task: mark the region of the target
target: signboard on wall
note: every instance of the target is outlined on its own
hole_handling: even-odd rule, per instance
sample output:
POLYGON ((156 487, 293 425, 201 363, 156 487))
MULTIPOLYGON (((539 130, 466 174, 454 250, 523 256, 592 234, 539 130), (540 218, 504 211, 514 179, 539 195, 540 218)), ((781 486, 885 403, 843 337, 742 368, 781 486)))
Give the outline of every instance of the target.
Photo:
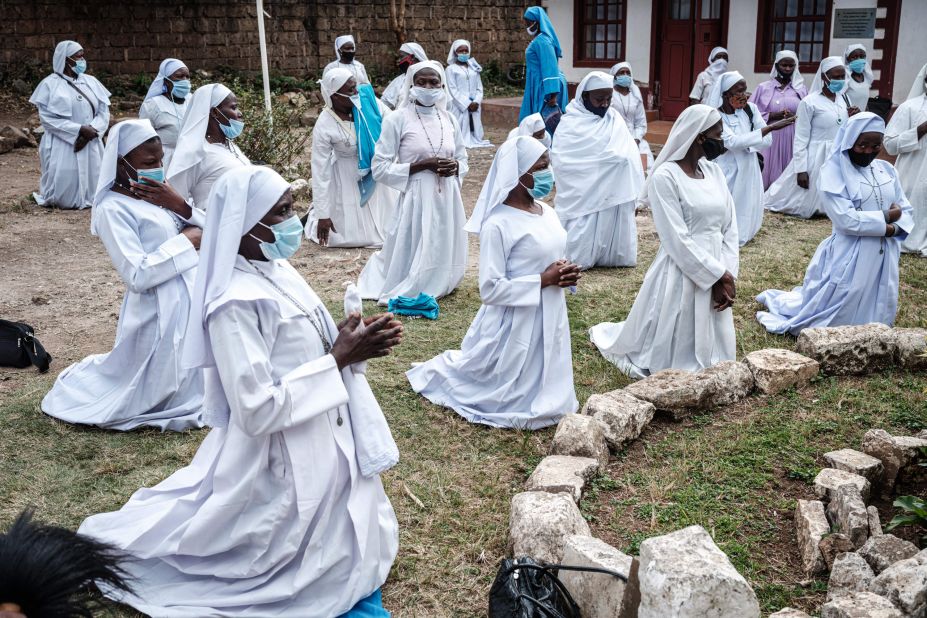
POLYGON ((853 9, 836 9, 834 13, 833 38, 840 39, 873 39, 875 34, 876 8, 855 8, 853 9))

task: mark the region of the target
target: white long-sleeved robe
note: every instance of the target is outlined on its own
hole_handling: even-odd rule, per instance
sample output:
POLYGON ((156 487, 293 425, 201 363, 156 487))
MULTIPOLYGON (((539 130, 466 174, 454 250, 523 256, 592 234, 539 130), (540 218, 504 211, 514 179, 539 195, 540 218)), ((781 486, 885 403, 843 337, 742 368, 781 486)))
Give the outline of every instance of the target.
POLYGON ((538 215, 499 204, 484 222, 480 235, 480 295, 483 303, 461 344, 461 350, 448 351, 408 371, 407 375, 414 390, 438 405, 450 407, 469 421, 497 427, 536 429, 557 423, 566 414, 574 413, 578 406, 574 390, 569 325, 563 289, 556 286, 540 287, 541 274, 549 265, 562 257, 566 246, 566 234, 553 210, 544 204, 542 214, 538 215))
POLYGON ((639 152, 646 157, 645 171, 653 165, 654 159, 650 146, 645 138, 648 128, 646 117, 646 112, 643 102, 631 93, 624 95, 613 89, 611 107, 616 110, 625 122, 633 138, 638 141, 639 152))
POLYGON ((736 338, 732 309, 716 312, 710 289, 727 272, 738 277, 739 257, 737 223, 734 204, 722 170, 713 163, 701 159, 699 165, 705 177, 701 179, 690 178, 676 163, 667 162, 654 172, 648 192, 655 227, 660 239, 660 248, 646 275, 629 314, 623 323, 600 323, 590 329, 590 337, 603 356, 632 378, 643 378, 664 369, 672 368, 695 371, 736 357, 736 338))
POLYGON ((762 129, 767 125, 762 115, 753 103, 748 103, 753 112, 753 130, 745 110, 736 110, 734 114, 721 113, 723 124, 722 138, 728 151, 714 160, 724 172, 735 205, 740 247, 750 241, 758 232, 762 224, 764 208, 764 186, 757 156, 759 151, 769 147, 772 143, 772 134, 762 136, 762 129))
MULTIPOLYGON (((98 234, 127 288, 120 312, 114 347, 110 353, 92 355, 64 370, 42 402, 42 410, 47 414, 71 423, 88 424, 116 430, 129 430, 142 426, 151 426, 166 430, 179 431, 203 426, 202 411, 204 392, 202 371, 183 368, 179 359, 190 307, 190 300, 198 259, 197 251, 187 238, 179 233, 179 217, 155 205, 110 191, 95 208, 98 234)), ((203 226, 204 213, 195 210, 188 223, 203 226)))
POLYGON ((900 244, 915 227, 910 205, 905 196, 895 170, 887 161, 876 160, 864 172, 855 167, 856 174, 866 174, 865 180, 870 183, 876 182, 881 191, 881 208, 878 189, 871 189, 864 181, 860 186, 861 196, 854 198, 846 194, 835 195, 821 191, 823 208, 833 224, 833 233, 819 245, 806 271, 803 283, 791 291, 767 290, 756 297, 768 310, 757 312, 757 320, 770 332, 780 334, 789 333, 796 336, 805 328, 831 326, 860 325, 876 322, 892 325, 897 311, 900 244), (885 213, 894 202, 902 208, 903 217, 895 223, 898 233, 892 237, 885 237, 886 226, 885 213))
POLYGON ((395 110, 398 105, 399 99, 406 75, 403 73, 393 78, 381 94, 380 100, 391 109, 395 110))
POLYGON ((168 167, 168 181, 177 192, 185 198, 192 198, 195 205, 204 210, 207 205, 207 199, 212 186, 226 171, 251 164, 249 159, 232 141, 227 144, 211 143, 206 142, 204 156, 195 166, 176 174, 168 167))
POLYGON ((446 68, 447 85, 451 98, 448 105, 448 110, 456 120, 466 148, 491 147, 491 143, 484 139, 484 133, 481 116, 483 97, 483 88, 480 73, 468 65, 453 63, 446 68), (476 103, 480 106, 475 112, 469 112, 468 108, 471 103, 476 103), (470 131, 471 121, 474 130, 470 131))
POLYGON ((384 118, 380 139, 377 143, 372 165, 375 180, 402 193, 382 249, 370 256, 359 277, 357 285, 363 299, 374 299, 385 306, 391 298, 401 296, 414 297, 423 292, 437 298, 451 293, 462 280, 467 263, 467 237, 464 231, 465 215, 460 188, 462 180, 468 170, 466 149, 456 124, 447 112, 434 109, 434 113, 420 113, 418 118, 414 104, 409 104, 384 118), (440 177, 430 170, 409 175, 411 164, 435 156, 458 160, 458 177, 440 177))
POLYGON ((74 79, 53 73, 45 78, 36 89, 31 100, 36 106, 44 131, 39 148, 41 170, 40 189, 32 195, 39 205, 68 209, 82 209, 92 206, 104 148, 102 138, 109 127, 109 92, 94 76, 83 74, 74 79), (78 152, 74 152, 74 146, 83 125, 89 125, 97 131, 99 137, 90 141, 78 152), (79 88, 81 93, 69 86, 67 82, 79 88), (47 103, 38 103, 47 97, 47 103))
POLYGON ((796 116, 792 160, 777 180, 772 183, 765 194, 765 206, 768 210, 808 218, 823 212, 820 194, 816 189, 819 172, 829 154, 835 137, 841 125, 848 121, 846 101, 839 95, 832 101, 821 93, 811 93, 800 102, 796 116), (803 172, 809 175, 809 189, 803 189, 797 183, 797 174, 803 172))
MULTIPOLYGON (((381 247, 388 228, 395 213, 399 195, 397 191, 382 183, 378 183, 374 193, 364 205, 360 206, 360 192, 358 186, 361 175, 358 166, 357 139, 353 121, 341 123, 327 110, 322 113, 313 129, 311 151, 313 202, 306 228, 306 235, 314 242, 318 243, 317 227, 319 219, 331 218, 336 231, 330 231, 328 241, 329 247, 381 247)), ((390 109, 380 103, 380 110, 385 118, 390 109)))
POLYGON ((847 79, 847 88, 845 94, 849 100, 851 105, 858 107, 860 111, 867 111, 868 103, 872 87, 872 80, 866 78, 861 82, 857 82, 853 79, 848 70, 847 79))
POLYGON ((328 618, 341 615, 383 585, 398 549, 397 520, 378 475, 363 477, 358 468, 351 420, 357 405, 377 405, 365 381, 355 382, 349 367, 339 372, 334 357, 324 353, 322 341, 307 317, 252 269, 258 268, 318 317, 329 341, 336 339, 337 327, 314 292, 287 262, 248 262, 238 255, 229 290, 209 306, 207 321, 213 354, 230 410, 228 427, 212 429, 189 464, 154 487, 139 489, 119 511, 90 516, 78 531, 114 545, 136 558, 123 565, 133 578, 134 592, 126 595, 107 590, 110 596, 156 618, 253 617, 328 618))
POLYGON ((895 111, 886 129, 883 142, 887 153, 898 156, 895 166, 905 194, 912 206, 912 214, 915 227, 902 243, 901 247, 903 252, 917 253, 927 258, 927 138, 918 138, 917 127, 927 121, 927 94, 903 102, 895 111))
POLYGON ((139 109, 139 119, 149 119, 160 139, 164 153, 163 160, 163 167, 167 169, 177 143, 180 129, 187 107, 189 97, 179 102, 162 95, 158 95, 145 100, 139 109))

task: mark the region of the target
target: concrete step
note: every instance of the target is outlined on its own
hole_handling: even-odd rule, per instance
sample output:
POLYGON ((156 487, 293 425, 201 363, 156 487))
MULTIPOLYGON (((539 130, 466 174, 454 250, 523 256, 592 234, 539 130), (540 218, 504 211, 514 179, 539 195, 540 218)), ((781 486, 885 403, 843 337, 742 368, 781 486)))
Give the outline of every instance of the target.
POLYGON ((511 129, 518 126, 522 97, 511 97, 509 98, 502 98, 484 99, 481 118, 484 126, 506 129, 511 129))
POLYGON ((654 121, 648 121, 648 131, 644 138, 652 145, 664 145, 673 125, 673 121, 656 120, 654 121))

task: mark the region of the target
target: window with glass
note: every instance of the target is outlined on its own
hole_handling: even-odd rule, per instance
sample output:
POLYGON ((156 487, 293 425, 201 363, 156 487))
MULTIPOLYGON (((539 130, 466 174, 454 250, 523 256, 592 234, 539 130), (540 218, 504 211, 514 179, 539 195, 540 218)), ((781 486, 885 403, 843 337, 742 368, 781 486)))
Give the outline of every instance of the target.
POLYGON ((574 15, 574 65, 591 67, 600 66, 610 66, 621 59, 624 53, 624 34, 626 7, 626 0, 575 0, 574 15))
POLYGON ((830 20, 832 9, 832 0, 761 0, 758 15, 758 32, 762 35, 758 38, 757 63, 757 71, 771 69, 776 53, 784 49, 792 50, 798 55, 801 71, 814 71, 826 53, 830 20))

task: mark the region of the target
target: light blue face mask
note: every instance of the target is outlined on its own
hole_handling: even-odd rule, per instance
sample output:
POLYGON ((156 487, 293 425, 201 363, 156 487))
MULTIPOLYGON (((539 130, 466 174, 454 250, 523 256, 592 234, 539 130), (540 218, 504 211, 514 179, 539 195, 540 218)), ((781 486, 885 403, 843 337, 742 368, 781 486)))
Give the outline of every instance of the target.
POLYGON ((847 66, 851 71, 852 73, 861 74, 863 73, 866 67, 867 63, 866 59, 857 59, 848 63, 847 66))
POLYGON ((218 113, 229 122, 229 125, 219 124, 220 128, 227 139, 232 140, 236 139, 243 132, 244 126, 244 122, 229 118, 217 108, 215 108, 218 113))
POLYGON ((839 94, 843 89, 845 85, 845 80, 837 80, 833 79, 835 80, 830 80, 827 84, 828 89, 835 94, 839 94))
POLYGON ((457 58, 458 62, 464 63, 468 62, 470 58, 470 54, 457 54, 457 58))
POLYGON ((625 88, 630 88, 633 81, 631 75, 617 75, 614 80, 615 85, 625 88))
POLYGON ((554 185, 554 177, 553 172, 549 167, 535 172, 531 174, 534 180, 534 186, 530 189, 524 185, 521 185, 527 189, 534 199, 542 199, 550 193, 554 185))
POLYGON ((165 172, 163 167, 144 169, 136 169, 123 157, 122 159, 124 164, 135 172, 137 178, 136 182, 152 185, 155 183, 145 182, 145 179, 150 179, 158 182, 159 183, 164 183, 165 179, 165 172))
POLYGON ((285 221, 269 226, 261 222, 259 224, 273 232, 276 241, 270 243, 262 240, 251 234, 248 235, 260 243, 260 250, 266 259, 271 260, 287 259, 296 253, 301 244, 304 230, 298 216, 294 214, 285 221))
POLYGON ((170 82, 172 85, 171 96, 178 99, 184 99, 191 92, 191 83, 189 79, 184 79, 175 81, 165 78, 165 81, 170 82))
POLYGON ((87 61, 83 58, 74 60, 75 64, 72 69, 76 75, 80 75, 86 72, 87 66, 87 61))

